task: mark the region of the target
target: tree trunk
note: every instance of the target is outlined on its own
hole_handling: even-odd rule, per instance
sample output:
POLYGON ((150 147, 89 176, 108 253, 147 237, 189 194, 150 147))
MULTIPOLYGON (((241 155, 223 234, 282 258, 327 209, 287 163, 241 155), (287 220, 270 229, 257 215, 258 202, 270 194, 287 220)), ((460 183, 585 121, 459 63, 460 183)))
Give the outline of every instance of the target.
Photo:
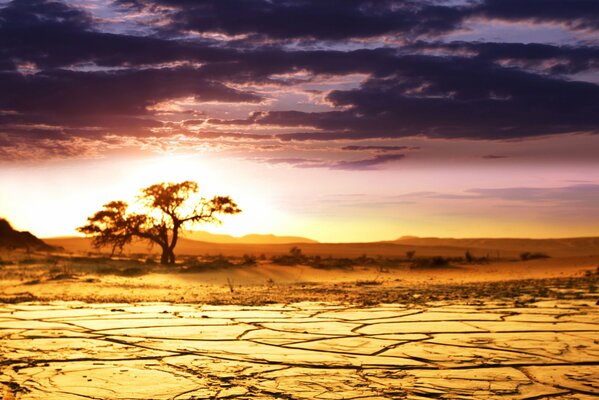
POLYGON ((161 261, 159 262, 163 265, 165 265, 169 264, 170 259, 169 256, 169 251, 168 247, 164 246, 162 248, 161 261))
POLYGON ((173 217, 173 222, 174 224, 172 232, 172 237, 170 245, 168 247, 168 252, 169 264, 175 264, 175 259, 174 248, 175 248, 178 241, 179 230, 181 225, 181 222, 177 220, 173 217))

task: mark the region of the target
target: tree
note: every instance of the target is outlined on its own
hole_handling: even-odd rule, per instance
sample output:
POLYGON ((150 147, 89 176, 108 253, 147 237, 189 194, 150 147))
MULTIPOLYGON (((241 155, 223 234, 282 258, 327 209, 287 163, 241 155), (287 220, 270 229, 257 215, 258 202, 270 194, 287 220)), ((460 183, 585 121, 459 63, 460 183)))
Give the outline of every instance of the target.
POLYGON ((88 218, 88 224, 78 228, 78 231, 92 238, 92 244, 97 248, 111 246, 113 255, 116 251, 122 252, 124 246, 130 243, 135 238, 149 241, 162 249, 161 264, 175 264, 174 250, 178 242, 181 230, 198 223, 222 223, 218 216, 225 214, 236 214, 241 212, 236 203, 228 196, 216 196, 210 199, 198 196, 198 184, 189 180, 181 183, 161 183, 150 186, 142 190, 137 200, 146 212, 142 213, 129 212, 129 205, 123 201, 113 201, 105 204, 103 209, 88 218))

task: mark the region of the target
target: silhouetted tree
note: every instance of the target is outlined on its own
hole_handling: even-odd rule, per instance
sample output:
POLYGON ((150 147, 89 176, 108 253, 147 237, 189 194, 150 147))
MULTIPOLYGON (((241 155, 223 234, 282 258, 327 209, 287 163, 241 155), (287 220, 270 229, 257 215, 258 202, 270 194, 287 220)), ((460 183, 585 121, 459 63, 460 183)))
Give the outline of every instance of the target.
POLYGON ((197 223, 221 223, 218 215, 229 214, 235 214, 242 212, 229 196, 216 196, 211 199, 197 197, 198 189, 197 183, 189 181, 178 183, 163 183, 152 185, 142 190, 138 200, 145 209, 146 213, 134 213, 128 212, 128 203, 121 201, 113 201, 104 205, 104 208, 88 218, 88 224, 77 229, 92 239, 92 243, 96 247, 112 246, 112 255, 117 251, 122 252, 123 247, 128 244, 135 238, 145 239, 162 248, 161 264, 175 264, 174 250, 178 242, 180 231, 197 223))
POLYGON ((471 254, 469 250, 468 249, 465 253, 465 259, 467 263, 471 263, 475 261, 475 257, 471 254))

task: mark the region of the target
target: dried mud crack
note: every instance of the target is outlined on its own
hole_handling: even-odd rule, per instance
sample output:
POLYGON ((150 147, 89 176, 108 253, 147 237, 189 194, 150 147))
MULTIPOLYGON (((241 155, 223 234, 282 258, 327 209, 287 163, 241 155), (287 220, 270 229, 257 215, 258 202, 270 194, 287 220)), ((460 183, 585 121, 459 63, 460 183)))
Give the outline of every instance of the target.
POLYGON ((477 301, 441 300, 424 304, 389 304, 372 306, 309 302, 257 306, 150 303, 126 304, 67 302, 32 302, 0 305, 0 383, 4 399, 207 399, 212 398, 363 399, 367 398, 414 399, 443 398, 584 399, 599 396, 599 307, 589 294, 580 299, 551 299, 507 302, 484 297, 477 301))

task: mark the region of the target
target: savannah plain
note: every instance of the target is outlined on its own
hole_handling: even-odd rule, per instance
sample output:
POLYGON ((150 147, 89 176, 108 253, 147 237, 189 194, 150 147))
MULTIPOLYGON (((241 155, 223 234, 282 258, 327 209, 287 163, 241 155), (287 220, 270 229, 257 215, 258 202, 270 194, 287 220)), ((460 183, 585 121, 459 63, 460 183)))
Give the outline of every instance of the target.
POLYGON ((119 257, 96 250, 86 238, 57 238, 45 240, 52 250, 2 250, 0 273, 0 379, 4 399, 199 399, 220 398, 359 399, 496 398, 523 399, 590 399, 599 395, 599 238, 541 240, 404 238, 388 242, 332 244, 319 243, 299 238, 253 237, 234 239, 188 235, 179 242, 177 263, 163 266, 156 262, 159 253, 142 242, 130 244, 119 257))

